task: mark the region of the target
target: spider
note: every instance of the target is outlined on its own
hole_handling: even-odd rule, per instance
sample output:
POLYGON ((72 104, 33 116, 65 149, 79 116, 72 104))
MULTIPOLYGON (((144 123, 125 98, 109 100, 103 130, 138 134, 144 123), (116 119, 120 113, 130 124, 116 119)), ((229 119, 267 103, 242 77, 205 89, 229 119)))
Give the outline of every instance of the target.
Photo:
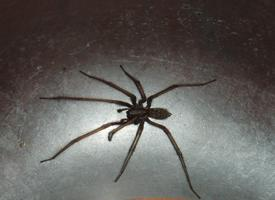
POLYGON ((113 126, 117 125, 117 127, 110 131, 108 135, 108 140, 111 141, 113 137, 118 131, 127 126, 133 124, 138 125, 137 131, 134 139, 130 147, 126 157, 120 170, 117 176, 114 181, 117 182, 125 170, 128 163, 135 150, 136 147, 143 131, 145 121, 151 125, 160 129, 165 133, 172 144, 177 154, 180 161, 188 183, 189 187, 196 197, 200 199, 200 197, 196 191, 193 188, 187 169, 182 152, 177 144, 170 131, 167 127, 151 120, 150 118, 158 120, 163 120, 168 118, 171 114, 167 109, 163 108, 151 108, 151 105, 154 99, 174 89, 181 87, 195 87, 204 86, 217 80, 216 79, 206 82, 200 83, 178 84, 174 84, 148 97, 146 97, 143 87, 140 81, 130 74, 120 65, 120 67, 126 76, 134 83, 140 94, 141 98, 137 101, 137 97, 130 92, 111 82, 95 76, 86 73, 80 70, 80 73, 89 78, 96 80, 105 84, 121 92, 129 97, 131 101, 131 105, 130 103, 118 100, 98 98, 82 97, 61 96, 47 97, 40 97, 40 99, 53 100, 62 100, 85 101, 102 102, 107 103, 116 104, 124 107, 117 110, 118 113, 125 111, 127 117, 117 121, 107 123, 95 129, 72 140, 68 143, 55 154, 51 157, 47 159, 40 161, 41 163, 52 160, 54 159, 71 146, 76 143, 83 139, 107 128, 113 126), (146 106, 142 105, 146 102, 146 106))

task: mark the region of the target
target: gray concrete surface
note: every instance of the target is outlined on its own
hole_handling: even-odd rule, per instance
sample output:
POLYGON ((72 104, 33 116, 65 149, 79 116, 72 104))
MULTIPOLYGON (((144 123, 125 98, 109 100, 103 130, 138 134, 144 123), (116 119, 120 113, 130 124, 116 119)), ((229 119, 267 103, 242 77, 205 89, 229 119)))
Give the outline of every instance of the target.
POLYGON ((39 161, 52 155, 70 140, 107 122, 121 118, 125 116, 116 112, 117 106, 100 103, 74 102, 56 102, 39 100, 39 96, 65 95, 101 97, 119 99, 128 101, 127 97, 98 82, 86 78, 77 71, 81 70, 112 81, 138 94, 135 87, 119 69, 121 63, 128 71, 141 80, 148 95, 174 83, 184 83, 206 81, 217 77, 217 82, 202 88, 192 88, 178 89, 154 101, 154 106, 168 108, 173 115, 168 119, 160 122, 170 129, 184 154, 193 185, 204 200, 275 200, 275 138, 274 134, 275 122, 275 87, 274 48, 275 38, 274 1, 260 1, 146 1, 142 2, 126 1, 30 1, 23 3, 19 1, 3 1, 1 5, 0 62, 1 80, 0 117, 0 200, 74 199, 113 200, 128 199, 138 197, 183 197, 187 199, 196 199, 189 189, 177 156, 167 138, 160 130, 147 125, 139 144, 125 172, 117 184, 113 182, 127 153, 137 127, 129 126, 116 135, 111 143, 107 140, 108 129, 75 145, 52 162, 40 164, 39 161))

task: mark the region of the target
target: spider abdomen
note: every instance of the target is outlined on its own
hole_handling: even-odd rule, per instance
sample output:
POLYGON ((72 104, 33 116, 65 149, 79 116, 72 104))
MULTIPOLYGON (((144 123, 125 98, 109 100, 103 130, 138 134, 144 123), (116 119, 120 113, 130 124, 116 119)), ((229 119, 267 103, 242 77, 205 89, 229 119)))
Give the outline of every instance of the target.
POLYGON ((165 119, 171 116, 172 115, 167 109, 161 108, 150 108, 148 111, 148 117, 150 117, 156 119, 165 119))

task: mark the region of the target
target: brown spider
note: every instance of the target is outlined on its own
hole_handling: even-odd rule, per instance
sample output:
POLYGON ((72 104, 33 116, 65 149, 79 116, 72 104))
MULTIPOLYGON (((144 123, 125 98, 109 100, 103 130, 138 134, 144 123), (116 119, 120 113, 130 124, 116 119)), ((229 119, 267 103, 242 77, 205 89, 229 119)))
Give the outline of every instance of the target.
POLYGON ((191 190, 196 196, 197 198, 201 198, 193 188, 191 182, 184 159, 182 153, 168 128, 162 125, 152 121, 149 118, 157 119, 162 120, 167 118, 172 115, 167 109, 161 108, 151 108, 152 100, 176 88, 181 87, 188 87, 203 86, 215 81, 215 79, 207 82, 202 83, 180 84, 175 84, 168 87, 148 97, 146 97, 144 90, 139 80, 138 80, 130 74, 120 65, 120 67, 126 75, 133 81, 137 88, 142 98, 137 102, 137 98, 135 95, 128 91, 111 82, 95 76, 90 75, 81 71, 79 72, 88 77, 104 83, 109 86, 123 93, 129 97, 132 103, 132 104, 123 101, 107 99, 98 98, 74 97, 65 96, 47 97, 40 97, 40 99, 57 100, 65 100, 88 101, 103 102, 107 103, 111 103, 127 107, 116 110, 119 112, 126 111, 127 117, 118 121, 107 123, 91 131, 72 140, 60 150, 50 158, 40 161, 41 163, 55 159, 59 155, 72 145, 87 137, 111 126, 118 125, 116 128, 109 132, 108 136, 108 140, 111 141, 114 134, 123 128, 131 124, 139 125, 137 131, 136 135, 133 141, 126 157, 120 171, 118 175, 114 180, 116 183, 124 171, 136 147, 142 133, 144 127, 144 123, 146 122, 153 126, 161 129, 167 135, 175 150, 178 156, 185 174, 188 184, 191 190), (146 106, 144 107, 143 105, 146 101, 146 106))

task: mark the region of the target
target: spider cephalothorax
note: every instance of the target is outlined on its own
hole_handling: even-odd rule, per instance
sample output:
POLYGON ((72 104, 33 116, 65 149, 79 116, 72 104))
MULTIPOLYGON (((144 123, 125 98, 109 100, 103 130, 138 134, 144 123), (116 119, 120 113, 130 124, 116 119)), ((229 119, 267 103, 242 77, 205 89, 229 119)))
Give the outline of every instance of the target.
POLYGON ((134 77, 130 74, 121 66, 120 66, 124 73, 133 81, 137 88, 142 98, 137 102, 137 97, 130 92, 111 82, 95 76, 90 75, 84 72, 80 71, 83 75, 101 82, 123 93, 129 97, 131 101, 131 104, 127 102, 116 100, 99 98, 81 97, 58 96, 52 97, 40 97, 41 99, 56 100, 64 100, 87 101, 102 102, 116 104, 124 107, 117 110, 119 112, 126 111, 127 118, 124 118, 118 121, 106 123, 96 129, 93 130, 76 138, 71 141, 49 159, 43 160, 41 162, 49 161, 54 159, 68 148, 77 142, 100 131, 109 127, 117 125, 117 127, 109 132, 108 136, 108 140, 111 141, 114 134, 123 128, 129 125, 133 124, 138 125, 137 132, 119 173, 115 180, 116 183, 124 171, 136 147, 143 130, 145 121, 151 125, 161 129, 166 134, 173 146, 178 156, 185 174, 188 184, 192 192, 199 198, 200 197, 193 188, 187 169, 183 156, 177 144, 168 128, 160 124, 150 120, 150 118, 161 120, 166 119, 172 114, 165 108, 151 108, 152 101, 159 96, 179 87, 192 87, 203 86, 215 81, 215 79, 210 81, 201 83, 181 84, 175 84, 168 87, 148 97, 146 97, 144 90, 139 80, 134 77), (145 107, 142 105, 146 103, 145 107))

